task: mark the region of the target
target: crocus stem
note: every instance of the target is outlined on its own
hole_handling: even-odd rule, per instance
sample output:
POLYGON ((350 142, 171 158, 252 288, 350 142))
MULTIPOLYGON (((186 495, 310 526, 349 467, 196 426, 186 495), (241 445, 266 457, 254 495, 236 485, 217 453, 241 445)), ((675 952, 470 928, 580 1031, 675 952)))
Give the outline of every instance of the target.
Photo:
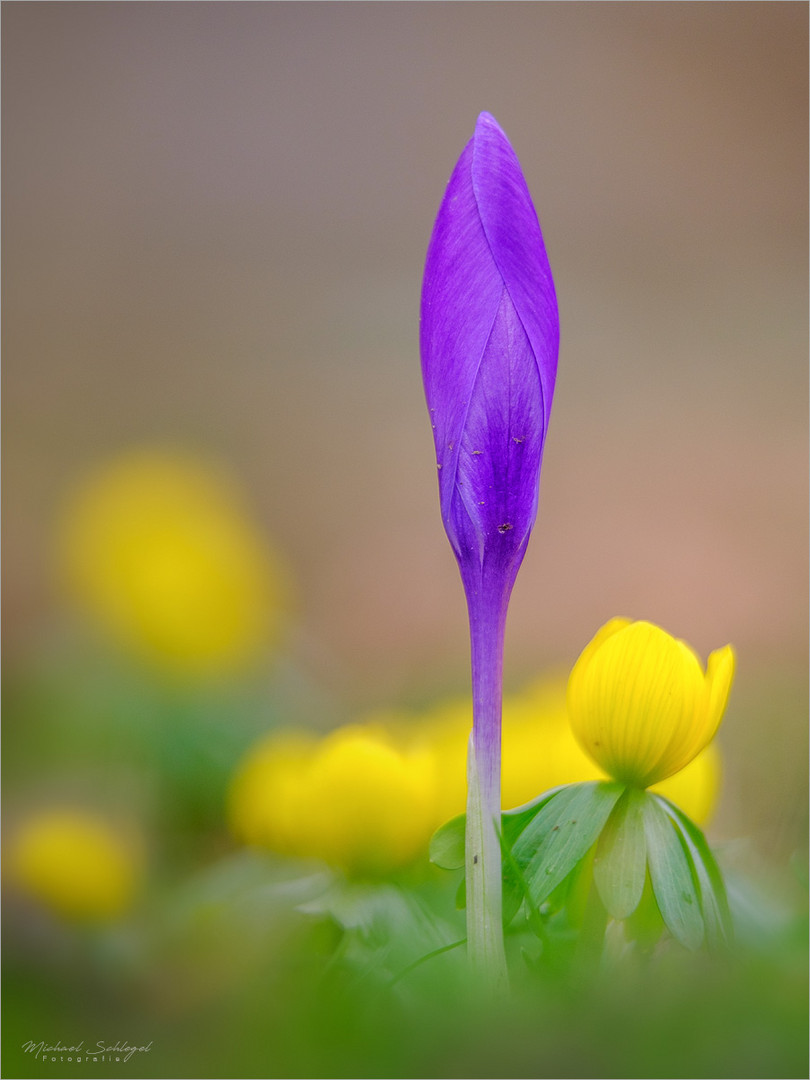
POLYGON ((473 725, 468 754, 468 789, 466 839, 466 892, 468 955, 475 975, 496 992, 507 990, 507 975, 503 939, 501 853, 498 831, 501 821, 500 788, 503 645, 508 595, 502 601, 493 603, 480 590, 468 596, 471 643, 473 700, 473 725))

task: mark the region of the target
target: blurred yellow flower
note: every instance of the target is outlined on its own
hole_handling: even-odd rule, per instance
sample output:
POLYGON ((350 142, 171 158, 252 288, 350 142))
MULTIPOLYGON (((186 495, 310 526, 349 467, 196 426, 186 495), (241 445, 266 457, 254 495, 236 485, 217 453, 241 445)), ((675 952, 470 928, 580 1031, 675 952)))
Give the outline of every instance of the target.
MULTIPOLYGON (((563 677, 547 677, 504 699, 502 729, 502 807, 510 809, 530 801, 542 792, 564 784, 603 779, 608 775, 582 748, 574 737, 568 719, 566 703, 566 684, 563 677)), ((441 779, 437 792, 436 826, 464 811, 466 799, 466 755, 472 715, 471 699, 459 698, 440 704, 424 718, 419 729, 422 738, 436 756, 437 774, 441 779)), ((719 754, 714 746, 708 746, 683 771, 653 788, 669 798, 697 823, 705 823, 713 811, 719 787, 719 754)))
POLYGON ((645 789, 685 769, 711 741, 722 719, 733 678, 735 661, 730 645, 711 653, 705 674, 697 655, 684 643, 648 622, 616 618, 607 623, 587 646, 573 667, 568 686, 568 712, 574 735, 592 758, 613 778, 645 789))
MULTIPOLYGON (((571 735, 566 715, 564 682, 547 680, 518 694, 507 695, 503 700, 501 802, 505 809, 515 807, 529 801, 545 790, 563 783, 602 777, 601 772, 581 750, 571 735)), ((472 723, 472 704, 470 698, 457 698, 438 705, 425 716, 419 728, 422 739, 436 757, 438 775, 442 778, 437 793, 437 825, 464 811, 466 804, 466 766, 467 746, 472 723)))
POLYGON ((298 821, 299 804, 303 796, 302 782, 317 744, 315 737, 286 731, 270 734, 253 747, 240 764, 230 786, 228 812, 232 831, 243 842, 285 854, 303 854, 298 821))
POLYGON ((60 537, 62 571, 71 595, 122 647, 168 673, 182 677, 225 674, 239 670, 273 642, 278 632, 284 587, 282 575, 271 552, 246 517, 234 490, 222 475, 194 459, 140 449, 109 462, 87 477, 68 502, 60 537))
POLYGON ((302 834, 305 847, 327 861, 361 871, 382 871, 411 862, 424 848, 433 829, 434 762, 429 754, 419 748, 396 748, 381 731, 356 725, 339 729, 325 738, 313 758, 306 779, 308 812, 302 816, 302 834))
POLYGON ((435 827, 465 810, 467 786, 466 774, 468 742, 472 724, 472 704, 470 698, 458 697, 441 702, 417 719, 413 729, 413 739, 431 755, 435 763, 436 784, 434 792, 434 815, 435 827))
POLYGON ((571 735, 566 713, 564 682, 560 679, 541 681, 529 687, 521 694, 505 699, 503 721, 502 802, 504 809, 516 807, 531 800, 544 791, 563 784, 602 778, 600 771, 581 749, 571 735))
POLYGON ((137 844, 94 815, 69 809, 54 809, 37 813, 22 824, 11 842, 7 861, 10 877, 20 888, 65 919, 82 922, 104 922, 120 917, 130 906, 141 878, 142 854, 137 844))
POLYGON ((430 754, 417 747, 399 746, 376 724, 344 726, 316 742, 287 732, 269 736, 247 755, 231 785, 229 812, 232 828, 240 839, 284 853, 320 858, 353 874, 381 874, 412 862, 425 848, 434 826, 434 761, 430 754))
MULTIPOLYGON (((353 874, 385 873, 424 857, 430 835, 439 825, 466 809, 466 757, 472 717, 470 699, 458 698, 441 703, 419 718, 379 714, 321 737, 289 731, 269 734, 248 752, 231 782, 228 810, 231 828, 238 840, 284 854, 320 858, 353 874)), ((580 747, 567 720, 565 680, 551 677, 503 700, 502 806, 512 809, 559 785, 604 778, 609 774, 580 747)), ((655 786, 694 820, 704 823, 713 809, 718 789, 719 754, 709 745, 679 772, 655 786)))

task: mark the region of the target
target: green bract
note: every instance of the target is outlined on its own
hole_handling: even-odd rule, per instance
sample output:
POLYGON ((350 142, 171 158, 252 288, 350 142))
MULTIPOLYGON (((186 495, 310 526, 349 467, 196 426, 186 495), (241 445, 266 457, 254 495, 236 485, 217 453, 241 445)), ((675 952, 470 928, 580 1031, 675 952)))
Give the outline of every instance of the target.
MULTIPOLYGON (((505 906, 512 918, 523 900, 536 911, 569 877, 574 880, 592 859, 592 887, 607 913, 616 920, 626 920, 638 913, 646 884, 663 923, 673 937, 687 948, 716 947, 731 940, 731 923, 723 879, 702 833, 679 809, 662 796, 615 782, 591 782, 556 788, 523 807, 502 815, 505 906), (511 895, 516 902, 507 904, 506 897, 511 895)), ((431 841, 430 858, 436 865, 449 869, 463 868, 465 815, 459 815, 437 830, 431 841)))

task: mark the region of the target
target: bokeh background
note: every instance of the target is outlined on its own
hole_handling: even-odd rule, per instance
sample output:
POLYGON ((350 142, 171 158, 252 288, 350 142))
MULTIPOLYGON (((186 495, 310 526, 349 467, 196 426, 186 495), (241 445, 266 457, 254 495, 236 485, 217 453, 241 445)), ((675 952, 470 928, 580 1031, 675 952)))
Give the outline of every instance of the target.
MULTIPOLYGON (((807 799, 807 6, 801 3, 238 3, 16 3, 3 5, 4 638, 6 669, 6 798, 10 821, 57 793, 101 800, 153 828, 152 856, 159 864, 170 831, 221 815, 221 775, 254 736, 282 721, 326 730, 369 710, 418 705, 467 687, 467 642, 463 593, 439 517, 432 444, 418 366, 418 308, 424 253, 445 183, 481 109, 494 113, 518 152, 540 217, 558 291, 562 339, 556 395, 544 462, 539 520, 511 603, 505 681, 513 689, 549 671, 566 672, 595 630, 613 614, 652 619, 705 654, 729 641, 738 649, 738 676, 720 740, 725 780, 712 835, 784 861, 804 840, 807 799), (242 680, 172 695, 178 726, 141 725, 141 739, 165 739, 165 758, 149 758, 132 734, 159 692, 76 605, 64 583, 61 521, 82 478, 137 447, 187 455, 227 472, 257 533, 285 571, 288 613, 280 641, 242 680), (155 808, 155 760, 171 761, 192 809, 168 826, 155 808), (131 716, 113 719, 116 679, 125 681, 131 716)), ((226 842, 206 834, 207 855, 226 842)))

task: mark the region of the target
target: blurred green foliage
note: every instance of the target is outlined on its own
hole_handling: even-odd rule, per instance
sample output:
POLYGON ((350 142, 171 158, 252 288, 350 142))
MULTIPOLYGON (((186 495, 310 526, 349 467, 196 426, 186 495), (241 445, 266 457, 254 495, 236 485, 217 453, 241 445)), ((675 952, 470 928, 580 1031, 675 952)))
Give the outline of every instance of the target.
MULTIPOLYGON (((242 848, 228 829, 228 796, 244 755, 271 731, 305 726, 323 733, 340 713, 282 644, 261 677, 252 666, 173 677, 138 650, 127 651, 103 630, 105 620, 78 622, 78 611, 65 611, 34 648, 7 668, 5 683, 5 820, 13 856, 22 825, 43 810, 68 821, 75 809, 136 838, 141 860, 129 905, 112 919, 75 919, 60 901, 58 874, 47 875, 48 894, 6 872, 4 1019, 5 1075, 19 1077, 169 1077, 798 1077, 806 1074, 806 861, 793 854, 801 828, 787 828, 762 864, 753 845, 728 844, 717 853, 727 875, 737 943, 727 955, 692 954, 661 935, 660 920, 632 926, 632 945, 609 926, 603 958, 577 947, 577 929, 587 917, 587 901, 574 878, 530 918, 516 916, 506 936, 513 996, 496 1004, 470 979, 463 943, 466 925, 458 903, 462 870, 440 871, 423 858, 347 878, 321 861, 242 848), (25 1044, 95 1045, 151 1045, 149 1051, 106 1064, 37 1058, 25 1044)), ((535 715, 553 716, 536 687, 512 702, 506 725, 515 759, 506 769, 519 790, 530 780, 535 753, 560 725, 537 734, 535 715)), ((443 794, 457 805, 467 706, 460 702, 451 713, 437 706, 448 746, 441 771, 455 774, 443 794)), ((103 845, 86 842, 75 828, 70 841, 89 881, 104 882, 103 845)), ((781 710, 795 712, 796 704, 786 697, 781 710)), ((639 913, 656 907, 643 899, 639 913)))
POLYGON ((395 977, 454 925, 450 893, 428 880, 415 890, 392 885, 329 891, 319 874, 296 879, 276 863, 236 859, 197 880, 183 904, 153 910, 149 921, 96 939, 61 941, 19 937, 7 947, 5 1048, 7 1076, 86 1076, 94 1073, 79 1066, 38 1064, 19 1050, 26 1039, 153 1041, 151 1053, 108 1073, 121 1076, 284 1077, 800 1077, 807 1072, 805 922, 795 912, 781 918, 761 940, 749 941, 727 959, 672 950, 653 957, 613 957, 587 977, 513 956, 514 998, 494 1008, 469 984, 461 948, 447 951, 395 977), (292 907, 309 893, 320 893, 302 914, 292 907))
POLYGON ((137 811, 151 855, 148 884, 127 917, 114 926, 85 928, 62 922, 11 891, 5 919, 5 1075, 86 1077, 102 1066, 37 1061, 20 1048, 29 1040, 152 1043, 150 1053, 110 1065, 110 1075, 232 1077, 799 1077, 807 1073, 805 884, 800 866, 759 865, 750 853, 732 844, 718 855, 727 865, 737 932, 736 950, 724 958, 686 952, 673 944, 644 952, 609 939, 602 968, 585 970, 571 962, 570 931, 562 919, 549 924, 552 948, 528 932, 508 938, 514 998, 494 1008, 469 981, 463 948, 464 920, 455 903, 461 870, 449 874, 422 863, 387 879, 349 882, 321 864, 237 849, 224 828, 227 780, 248 745, 287 710, 283 698, 245 682, 182 692, 151 679, 73 639, 70 650, 13 679, 5 692, 16 717, 8 758, 10 818, 35 795, 92 793, 95 806, 137 811))

